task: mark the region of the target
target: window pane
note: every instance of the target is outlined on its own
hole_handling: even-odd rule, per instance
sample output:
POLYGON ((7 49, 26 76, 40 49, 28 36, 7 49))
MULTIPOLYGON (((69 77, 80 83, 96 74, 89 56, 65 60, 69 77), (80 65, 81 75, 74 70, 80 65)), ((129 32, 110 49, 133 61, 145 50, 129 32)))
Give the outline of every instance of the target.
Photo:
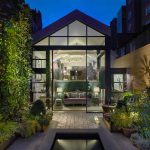
POLYGON ((114 82, 123 82, 123 74, 114 74, 114 82))
POLYGON ((123 92, 124 91, 123 84, 124 83, 114 83, 114 92, 123 92))
POLYGON ((46 60, 40 60, 36 59, 38 60, 33 60, 33 68, 46 68, 46 60))
POLYGON ((86 36, 86 25, 85 25, 82 23, 78 21, 76 21, 72 23, 69 25, 69 36, 86 36))
POLYGON ((48 45, 49 42, 48 41, 49 38, 48 37, 35 44, 36 45, 40 46, 44 45, 48 45))
POLYGON ((33 59, 46 59, 46 51, 33 51, 33 59))
POLYGON ((45 93, 46 91, 46 83, 33 83, 32 86, 32 92, 40 92, 45 93))
POLYGON ((86 45, 86 38, 82 37, 70 37, 69 40, 69 45, 86 45))
POLYGON ((105 38, 103 37, 88 37, 88 45, 105 45, 105 38))
POLYGON ((67 45, 67 37, 50 37, 50 45, 67 45))
POLYGON ((46 74, 33 74, 32 78, 32 82, 46 82, 46 74))
POLYGON ((67 36, 67 27, 66 27, 62 29, 61 29, 50 36, 67 36))
POLYGON ((88 28, 88 36, 104 36, 104 35, 89 27, 88 28))

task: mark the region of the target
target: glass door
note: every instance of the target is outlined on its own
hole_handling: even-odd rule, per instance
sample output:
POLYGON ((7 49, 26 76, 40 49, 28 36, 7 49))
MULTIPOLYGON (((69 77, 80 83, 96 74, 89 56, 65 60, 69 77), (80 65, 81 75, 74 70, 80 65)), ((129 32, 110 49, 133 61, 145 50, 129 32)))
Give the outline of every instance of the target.
POLYGON ((102 104, 104 103, 105 97, 105 51, 101 50, 87 50, 87 56, 86 54, 87 59, 86 63, 87 75, 87 112, 102 112, 102 104))
POLYGON ((53 50, 52 55, 52 67, 51 65, 53 78, 52 81, 53 89, 52 93, 53 97, 53 110, 63 111, 65 110, 69 111, 74 110, 86 111, 86 50, 53 50))

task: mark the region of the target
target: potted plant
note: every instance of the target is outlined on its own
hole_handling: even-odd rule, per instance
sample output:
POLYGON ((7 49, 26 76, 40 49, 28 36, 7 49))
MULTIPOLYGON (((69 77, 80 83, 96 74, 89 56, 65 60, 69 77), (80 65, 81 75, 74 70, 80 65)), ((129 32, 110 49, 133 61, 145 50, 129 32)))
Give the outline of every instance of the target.
POLYGON ((121 121, 122 111, 121 110, 116 108, 111 114, 110 117, 110 122, 111 120, 110 124, 110 128, 111 132, 121 132, 122 130, 122 126, 123 126, 121 121))
POLYGON ((136 129, 135 131, 133 124, 134 126, 135 121, 133 115, 132 117, 131 113, 124 113, 122 117, 122 120, 121 121, 123 126, 122 129, 124 135, 128 137, 130 137, 132 133, 136 132, 136 129))
POLYGON ((121 131, 125 134, 124 135, 129 137, 130 135, 136 131, 133 126, 133 124, 136 122, 137 116, 138 115, 130 112, 126 112, 125 109, 120 109, 116 108, 114 112, 111 115, 111 131, 118 131, 123 130, 121 131))

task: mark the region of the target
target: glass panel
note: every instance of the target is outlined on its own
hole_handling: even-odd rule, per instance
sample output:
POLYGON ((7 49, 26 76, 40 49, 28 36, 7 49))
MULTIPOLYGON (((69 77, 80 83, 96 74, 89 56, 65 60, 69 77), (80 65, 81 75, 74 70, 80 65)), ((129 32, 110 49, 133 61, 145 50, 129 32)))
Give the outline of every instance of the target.
POLYGON ((46 83, 32 83, 32 92, 38 92, 45 93, 46 91, 46 83))
POLYGON ((82 23, 78 21, 76 21, 72 23, 69 25, 69 36, 86 36, 86 25, 85 25, 82 23))
POLYGON ((46 93, 33 93, 33 101, 35 101, 41 99, 41 100, 46 98, 46 93))
POLYGON ((67 45, 67 37, 50 37, 50 45, 67 45))
POLYGON ((35 44, 35 45, 40 46, 41 46, 44 45, 42 46, 46 45, 44 46, 48 45, 49 42, 48 41, 49 38, 48 37, 46 38, 35 44))
POLYGON ((88 32, 88 35, 86 36, 104 36, 104 35, 89 27, 87 28, 88 32))
POLYGON ((53 82, 53 106, 54 110, 85 110, 86 100, 86 51, 84 50, 54 50, 53 53, 53 73, 54 77, 53 82))
POLYGON ((33 51, 33 59, 46 59, 46 51, 33 51))
POLYGON ((46 74, 33 74, 32 78, 32 82, 46 82, 46 74))
POLYGON ((62 29, 61 29, 50 36, 67 36, 67 27, 66 27, 62 29))
POLYGON ((105 38, 103 37, 88 37, 87 45, 105 45, 105 38))
POLYGON ((33 60, 33 68, 46 68, 46 60, 42 60, 36 59, 38 60, 33 60))
POLYGON ((105 53, 100 53, 97 51, 91 50, 89 51, 88 49, 87 54, 87 81, 88 79, 87 86, 87 111, 90 112, 96 111, 101 112, 102 110, 102 104, 104 103, 105 99, 105 65, 104 67, 105 62, 102 62, 106 60, 101 58, 104 57, 105 53))
POLYGON ((123 82, 123 74, 114 74, 114 82, 123 82))
POLYGON ((86 45, 86 38, 82 37, 69 37, 69 45, 86 45))
POLYGON ((123 92, 124 91, 123 84, 124 83, 114 83, 114 90, 113 88, 114 92, 123 92))

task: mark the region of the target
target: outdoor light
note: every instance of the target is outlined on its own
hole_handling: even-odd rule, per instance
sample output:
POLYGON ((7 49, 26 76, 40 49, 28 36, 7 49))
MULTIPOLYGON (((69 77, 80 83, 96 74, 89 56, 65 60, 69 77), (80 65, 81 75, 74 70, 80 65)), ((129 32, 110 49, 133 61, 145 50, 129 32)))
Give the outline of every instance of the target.
POLYGON ((100 124, 100 120, 97 115, 96 117, 95 115, 94 119, 96 123, 96 124, 100 124))

